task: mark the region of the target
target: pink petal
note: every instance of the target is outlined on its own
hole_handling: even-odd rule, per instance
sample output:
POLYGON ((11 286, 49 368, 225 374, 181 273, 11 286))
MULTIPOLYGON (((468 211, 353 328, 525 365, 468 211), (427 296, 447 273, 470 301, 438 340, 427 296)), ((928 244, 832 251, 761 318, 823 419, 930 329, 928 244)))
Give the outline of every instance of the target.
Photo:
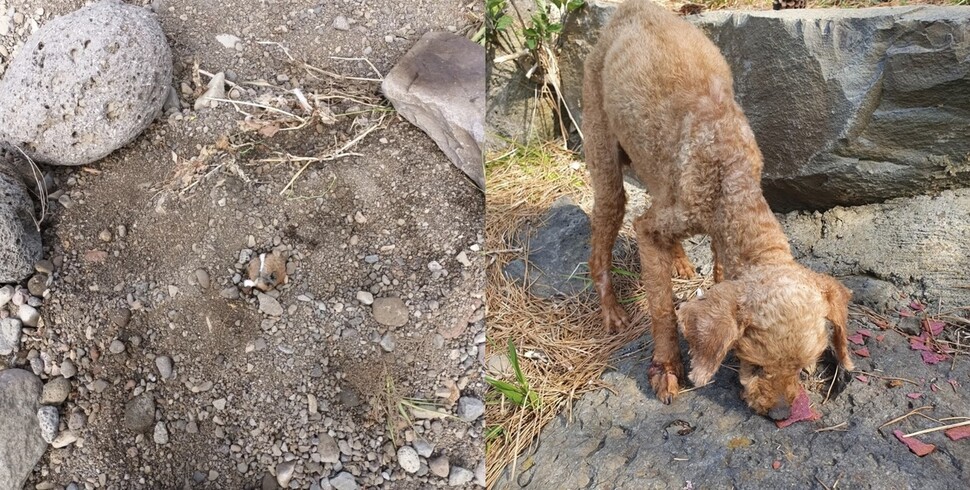
POLYGON ((965 438, 970 437, 970 425, 966 425, 959 427, 949 429, 944 432, 946 436, 952 440, 956 441, 965 438))
POLYGON ((930 387, 932 392, 934 392, 934 393, 939 391, 939 387, 934 383, 931 383, 930 387))
POLYGON ((864 339, 860 332, 847 337, 847 340, 855 344, 859 345, 863 345, 864 343, 864 339))
POLYGON ((919 337, 910 337, 910 345, 911 349, 921 351, 931 351, 931 348, 927 344, 928 336, 927 338, 925 332, 919 337))
POLYGON ((910 450, 912 452, 918 456, 922 457, 934 451, 936 447, 936 445, 924 443, 912 437, 904 437, 905 434, 898 429, 893 431, 893 433, 899 441, 903 442, 910 450))
POLYGON ((869 378, 868 376, 864 375, 857 375, 855 378, 861 382, 866 383, 868 384, 869 378))
POLYGON ((959 385, 956 379, 951 379, 947 381, 952 387, 954 391, 955 392, 956 392, 959 385))
POLYGON ((803 387, 792 404, 789 418, 775 422, 778 428, 783 428, 800 421, 813 421, 819 419, 820 415, 812 410, 807 393, 803 387))
POLYGON ((916 399, 920 399, 923 395, 922 393, 917 393, 916 392, 907 394, 907 395, 908 398, 916 400, 916 399))
POLYGON ((918 301, 913 300, 909 305, 911 309, 918 312, 922 312, 925 308, 925 306, 918 301))
POLYGON ((899 310, 898 314, 902 317, 912 317, 914 316, 913 312, 910 311, 904 308, 904 309, 899 310))
POLYGON ((924 329, 927 330, 934 337, 940 334, 943 330, 946 324, 944 322, 937 320, 928 320, 923 321, 924 329))
POLYGON ((882 334, 875 337, 877 341, 878 342, 882 342, 885 337, 885 334, 882 334))
POLYGON ((868 329, 858 329, 857 333, 862 335, 866 337, 872 337, 873 335, 872 331, 868 329))
POLYGON ((921 354, 923 362, 928 365, 934 365, 938 363, 947 359, 947 356, 929 351, 922 351, 921 354))
POLYGON ((871 356, 867 347, 863 347, 852 352, 861 357, 867 358, 871 356))

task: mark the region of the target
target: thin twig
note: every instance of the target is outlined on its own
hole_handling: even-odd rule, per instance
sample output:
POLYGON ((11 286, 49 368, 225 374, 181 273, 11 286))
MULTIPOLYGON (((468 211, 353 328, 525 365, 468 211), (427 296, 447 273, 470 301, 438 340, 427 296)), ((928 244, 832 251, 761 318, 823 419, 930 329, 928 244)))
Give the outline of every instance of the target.
POLYGON ((903 381, 912 384, 915 386, 920 386, 917 382, 909 379, 889 376, 878 375, 870 372, 860 371, 851 371, 851 373, 856 374, 862 374, 873 377, 881 379, 903 381))
POLYGON ((885 427, 901 421, 924 410, 929 409, 931 410, 935 407, 931 405, 925 405, 912 410, 904 415, 900 416, 886 422, 877 429, 880 430, 885 427))
POLYGON ((959 427, 970 425, 970 419, 962 422, 942 426, 923 430, 904 435, 903 437, 912 437, 928 433, 959 427))
POLYGON ((816 433, 831 431, 838 431, 841 429, 847 429, 847 422, 843 422, 829 427, 820 428, 815 430, 816 433))

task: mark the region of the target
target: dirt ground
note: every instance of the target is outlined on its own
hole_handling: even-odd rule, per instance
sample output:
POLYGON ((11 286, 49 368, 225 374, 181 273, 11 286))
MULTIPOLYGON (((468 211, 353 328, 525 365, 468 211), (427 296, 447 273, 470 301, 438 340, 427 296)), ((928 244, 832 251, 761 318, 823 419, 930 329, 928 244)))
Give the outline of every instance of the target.
MULTIPOLYGON (((185 110, 156 122, 134 143, 89 168, 54 170, 57 186, 68 196, 53 205, 43 233, 45 254, 57 266, 50 292, 41 310, 46 326, 26 338, 16 365, 43 351, 57 360, 71 358, 79 370, 61 417, 78 424, 76 444, 47 451, 27 488, 63 488, 74 482, 81 488, 275 488, 278 464, 296 461, 291 488, 331 488, 327 479, 348 471, 360 487, 417 488, 446 485, 449 479, 429 472, 426 462, 415 474, 406 474, 396 461, 396 448, 423 438, 449 465, 474 471, 484 463, 481 420, 470 423, 455 417, 407 421, 397 410, 414 399, 452 410, 458 395, 481 399, 480 357, 483 353, 483 196, 424 134, 393 113, 351 151, 360 155, 312 164, 281 197, 299 164, 257 162, 279 150, 295 155, 317 155, 359 133, 359 126, 376 121, 377 113, 342 119, 337 124, 252 140, 251 151, 226 152, 235 165, 205 167, 187 193, 174 192, 171 187, 178 165, 224 137, 234 140, 242 116, 224 103, 215 109, 185 110), (289 282, 277 290, 282 315, 262 314, 256 299, 233 286, 250 255, 275 250, 289 255, 289 282), (357 296, 363 290, 377 298, 401 297, 409 313, 409 323, 398 328, 381 325, 357 296), (154 428, 139 436, 124 426, 126 402, 147 391, 157 403, 154 428), (320 463, 322 434, 330 434, 339 445, 343 463, 320 463), (168 356, 174 360, 174 377, 161 380, 155 358, 168 356), (126 350, 110 349, 118 339, 126 350), (168 434, 159 438, 158 421, 168 434)), ((364 62, 332 60, 330 56, 367 57, 382 74, 428 30, 468 31, 480 13, 479 2, 364 0, 329 2, 302 0, 212 2, 200 0, 157 0, 149 3, 157 12, 174 54, 176 88, 191 83, 194 65, 237 82, 261 79, 284 87, 321 88, 276 48, 257 41, 278 42, 314 66, 343 74, 374 77, 373 69, 364 62), (241 38, 242 50, 223 47, 214 36, 226 33, 241 38), (334 28, 337 16, 349 23, 348 30, 334 28)), ((19 12, 44 10, 43 19, 81 7, 84 1, 6 1, 19 12)), ((332 106, 335 115, 360 108, 347 101, 332 106)), ((194 99, 182 96, 184 108, 194 99)))

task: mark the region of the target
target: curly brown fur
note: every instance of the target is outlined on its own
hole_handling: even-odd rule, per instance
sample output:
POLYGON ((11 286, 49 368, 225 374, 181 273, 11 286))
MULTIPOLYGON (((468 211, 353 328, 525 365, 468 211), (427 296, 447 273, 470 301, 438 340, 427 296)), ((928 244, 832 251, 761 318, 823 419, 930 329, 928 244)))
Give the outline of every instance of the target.
POLYGON ((835 323, 834 346, 843 363, 849 366, 844 334, 848 292, 832 278, 815 274, 794 263, 788 241, 762 194, 760 184, 762 156, 746 118, 734 97, 731 72, 722 55, 701 31, 648 0, 629 0, 619 7, 585 64, 583 128, 587 163, 594 192, 593 231, 590 271, 601 300, 604 327, 611 331, 628 327, 629 320, 616 298, 610 278, 611 252, 626 210, 622 180, 623 170, 627 164, 650 191, 653 205, 634 222, 640 250, 643 284, 648 297, 655 348, 650 379, 658 398, 666 404, 678 393, 682 371, 670 273, 693 274, 679 241, 698 232, 710 235, 716 260, 714 277, 719 283, 705 299, 689 305, 681 322, 692 351, 694 383, 707 383, 729 350, 736 347, 743 362, 742 382, 747 402, 761 414, 793 400, 800 369, 815 362, 825 345, 825 318, 835 323))

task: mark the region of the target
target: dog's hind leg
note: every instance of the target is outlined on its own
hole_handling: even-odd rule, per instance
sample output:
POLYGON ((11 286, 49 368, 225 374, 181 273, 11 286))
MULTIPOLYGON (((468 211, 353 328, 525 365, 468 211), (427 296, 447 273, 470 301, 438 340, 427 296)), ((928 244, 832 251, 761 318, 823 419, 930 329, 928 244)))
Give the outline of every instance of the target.
POLYGON ((673 243, 672 251, 673 255, 672 258, 674 267, 673 268, 676 275, 681 278, 686 279, 692 279, 696 277, 696 272, 692 263, 687 256, 682 244, 679 240, 673 243))
POLYGON ((630 327, 628 317, 616 298, 611 278, 612 250, 621 227, 625 211, 626 197, 623 185, 622 164, 620 160, 621 149, 615 137, 610 130, 608 119, 603 107, 602 86, 588 69, 588 78, 584 84, 584 106, 583 129, 585 142, 586 164, 589 171, 594 194, 592 221, 591 253, 589 259, 590 274, 600 299, 603 325, 611 333, 630 327))

